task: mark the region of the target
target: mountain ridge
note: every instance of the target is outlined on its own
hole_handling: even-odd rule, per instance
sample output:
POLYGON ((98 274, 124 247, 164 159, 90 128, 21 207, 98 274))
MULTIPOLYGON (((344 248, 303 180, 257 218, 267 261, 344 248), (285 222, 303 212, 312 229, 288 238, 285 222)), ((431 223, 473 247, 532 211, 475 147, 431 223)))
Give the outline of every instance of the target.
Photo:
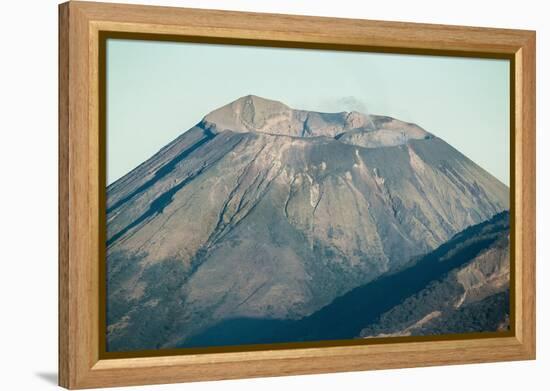
POLYGON ((331 137, 350 144, 356 144, 365 147, 371 146, 370 140, 362 140, 355 142, 358 138, 358 133, 364 137, 368 133, 368 139, 372 139, 378 133, 377 137, 378 147, 384 145, 398 145, 410 138, 419 139, 432 137, 433 136, 415 124, 403 122, 390 117, 366 114, 355 111, 328 113, 293 109, 281 102, 267 99, 252 95, 247 95, 236 100, 211 112, 202 119, 198 126, 216 133, 225 130, 241 132, 256 132, 293 137, 331 137), (346 133, 354 130, 355 137, 345 137, 346 133))

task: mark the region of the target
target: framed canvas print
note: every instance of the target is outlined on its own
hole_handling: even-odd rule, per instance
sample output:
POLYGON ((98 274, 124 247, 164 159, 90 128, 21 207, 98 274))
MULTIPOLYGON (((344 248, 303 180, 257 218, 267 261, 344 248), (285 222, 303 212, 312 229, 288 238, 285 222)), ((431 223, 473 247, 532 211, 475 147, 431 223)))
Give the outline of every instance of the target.
POLYGON ((535 32, 526 31, 80 2, 60 4, 60 353, 60 386, 82 388, 530 359, 535 359, 535 32))

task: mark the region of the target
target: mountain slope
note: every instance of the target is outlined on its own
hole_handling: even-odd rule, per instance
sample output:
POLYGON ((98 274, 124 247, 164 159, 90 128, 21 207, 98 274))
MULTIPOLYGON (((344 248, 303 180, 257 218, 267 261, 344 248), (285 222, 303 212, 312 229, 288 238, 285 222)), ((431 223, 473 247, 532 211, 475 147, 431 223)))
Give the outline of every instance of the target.
POLYGON ((387 117, 348 113, 327 114, 293 110, 280 103, 249 95, 215 111, 134 170, 109 187, 107 193, 108 346, 110 350, 138 349, 174 346, 222 319, 241 317, 297 319, 317 311, 338 296, 389 271, 397 270, 412 258, 432 250, 468 226, 479 223, 508 208, 508 189, 488 173, 443 141, 416 126, 387 117))
POLYGON ((508 240, 509 230, 509 213, 503 212, 488 221, 466 229, 438 248, 413 262, 402 270, 384 275, 373 281, 349 291, 318 311, 299 320, 283 320, 248 318, 235 318, 222 321, 179 345, 185 347, 251 344, 350 339, 359 337, 375 337, 447 334, 469 332, 496 331, 507 327, 509 308, 508 298, 509 278, 508 240))
POLYGON ((382 315, 377 321, 361 330, 360 336, 368 337, 427 335, 501 330, 508 329, 509 301, 509 288, 510 266, 508 229, 500 232, 496 241, 464 266, 454 270, 445 277, 431 282, 426 288, 408 298, 382 315))

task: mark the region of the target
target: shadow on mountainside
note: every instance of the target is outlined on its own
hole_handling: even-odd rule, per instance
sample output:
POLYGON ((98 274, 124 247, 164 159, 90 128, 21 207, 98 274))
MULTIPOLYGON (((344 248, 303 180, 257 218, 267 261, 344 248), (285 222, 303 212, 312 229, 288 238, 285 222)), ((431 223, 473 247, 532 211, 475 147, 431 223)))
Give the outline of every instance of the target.
POLYGON ((354 289, 340 297, 336 298, 333 302, 311 315, 298 320, 239 318, 224 320, 177 346, 180 347, 201 347, 315 341, 349 339, 356 338, 365 327, 377 321, 382 314, 401 303, 407 298, 425 288, 430 282, 444 278, 450 271, 471 261, 481 252, 489 247, 498 239, 509 232, 509 212, 502 212, 485 222, 468 228, 455 236, 450 240, 405 269, 379 278, 369 283, 354 289))

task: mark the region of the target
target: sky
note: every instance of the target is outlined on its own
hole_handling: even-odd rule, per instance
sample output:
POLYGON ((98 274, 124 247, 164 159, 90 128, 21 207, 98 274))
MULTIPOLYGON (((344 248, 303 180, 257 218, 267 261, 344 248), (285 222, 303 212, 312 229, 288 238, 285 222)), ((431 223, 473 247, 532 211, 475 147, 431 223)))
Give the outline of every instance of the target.
POLYGON ((416 124, 449 143, 505 184, 509 184, 509 61, 503 60, 394 54, 238 46, 109 39, 107 45, 107 184, 112 183, 150 157, 172 140, 198 123, 206 114, 243 96, 251 94, 283 102, 292 108, 325 112, 358 111, 370 114, 385 115, 416 124))

